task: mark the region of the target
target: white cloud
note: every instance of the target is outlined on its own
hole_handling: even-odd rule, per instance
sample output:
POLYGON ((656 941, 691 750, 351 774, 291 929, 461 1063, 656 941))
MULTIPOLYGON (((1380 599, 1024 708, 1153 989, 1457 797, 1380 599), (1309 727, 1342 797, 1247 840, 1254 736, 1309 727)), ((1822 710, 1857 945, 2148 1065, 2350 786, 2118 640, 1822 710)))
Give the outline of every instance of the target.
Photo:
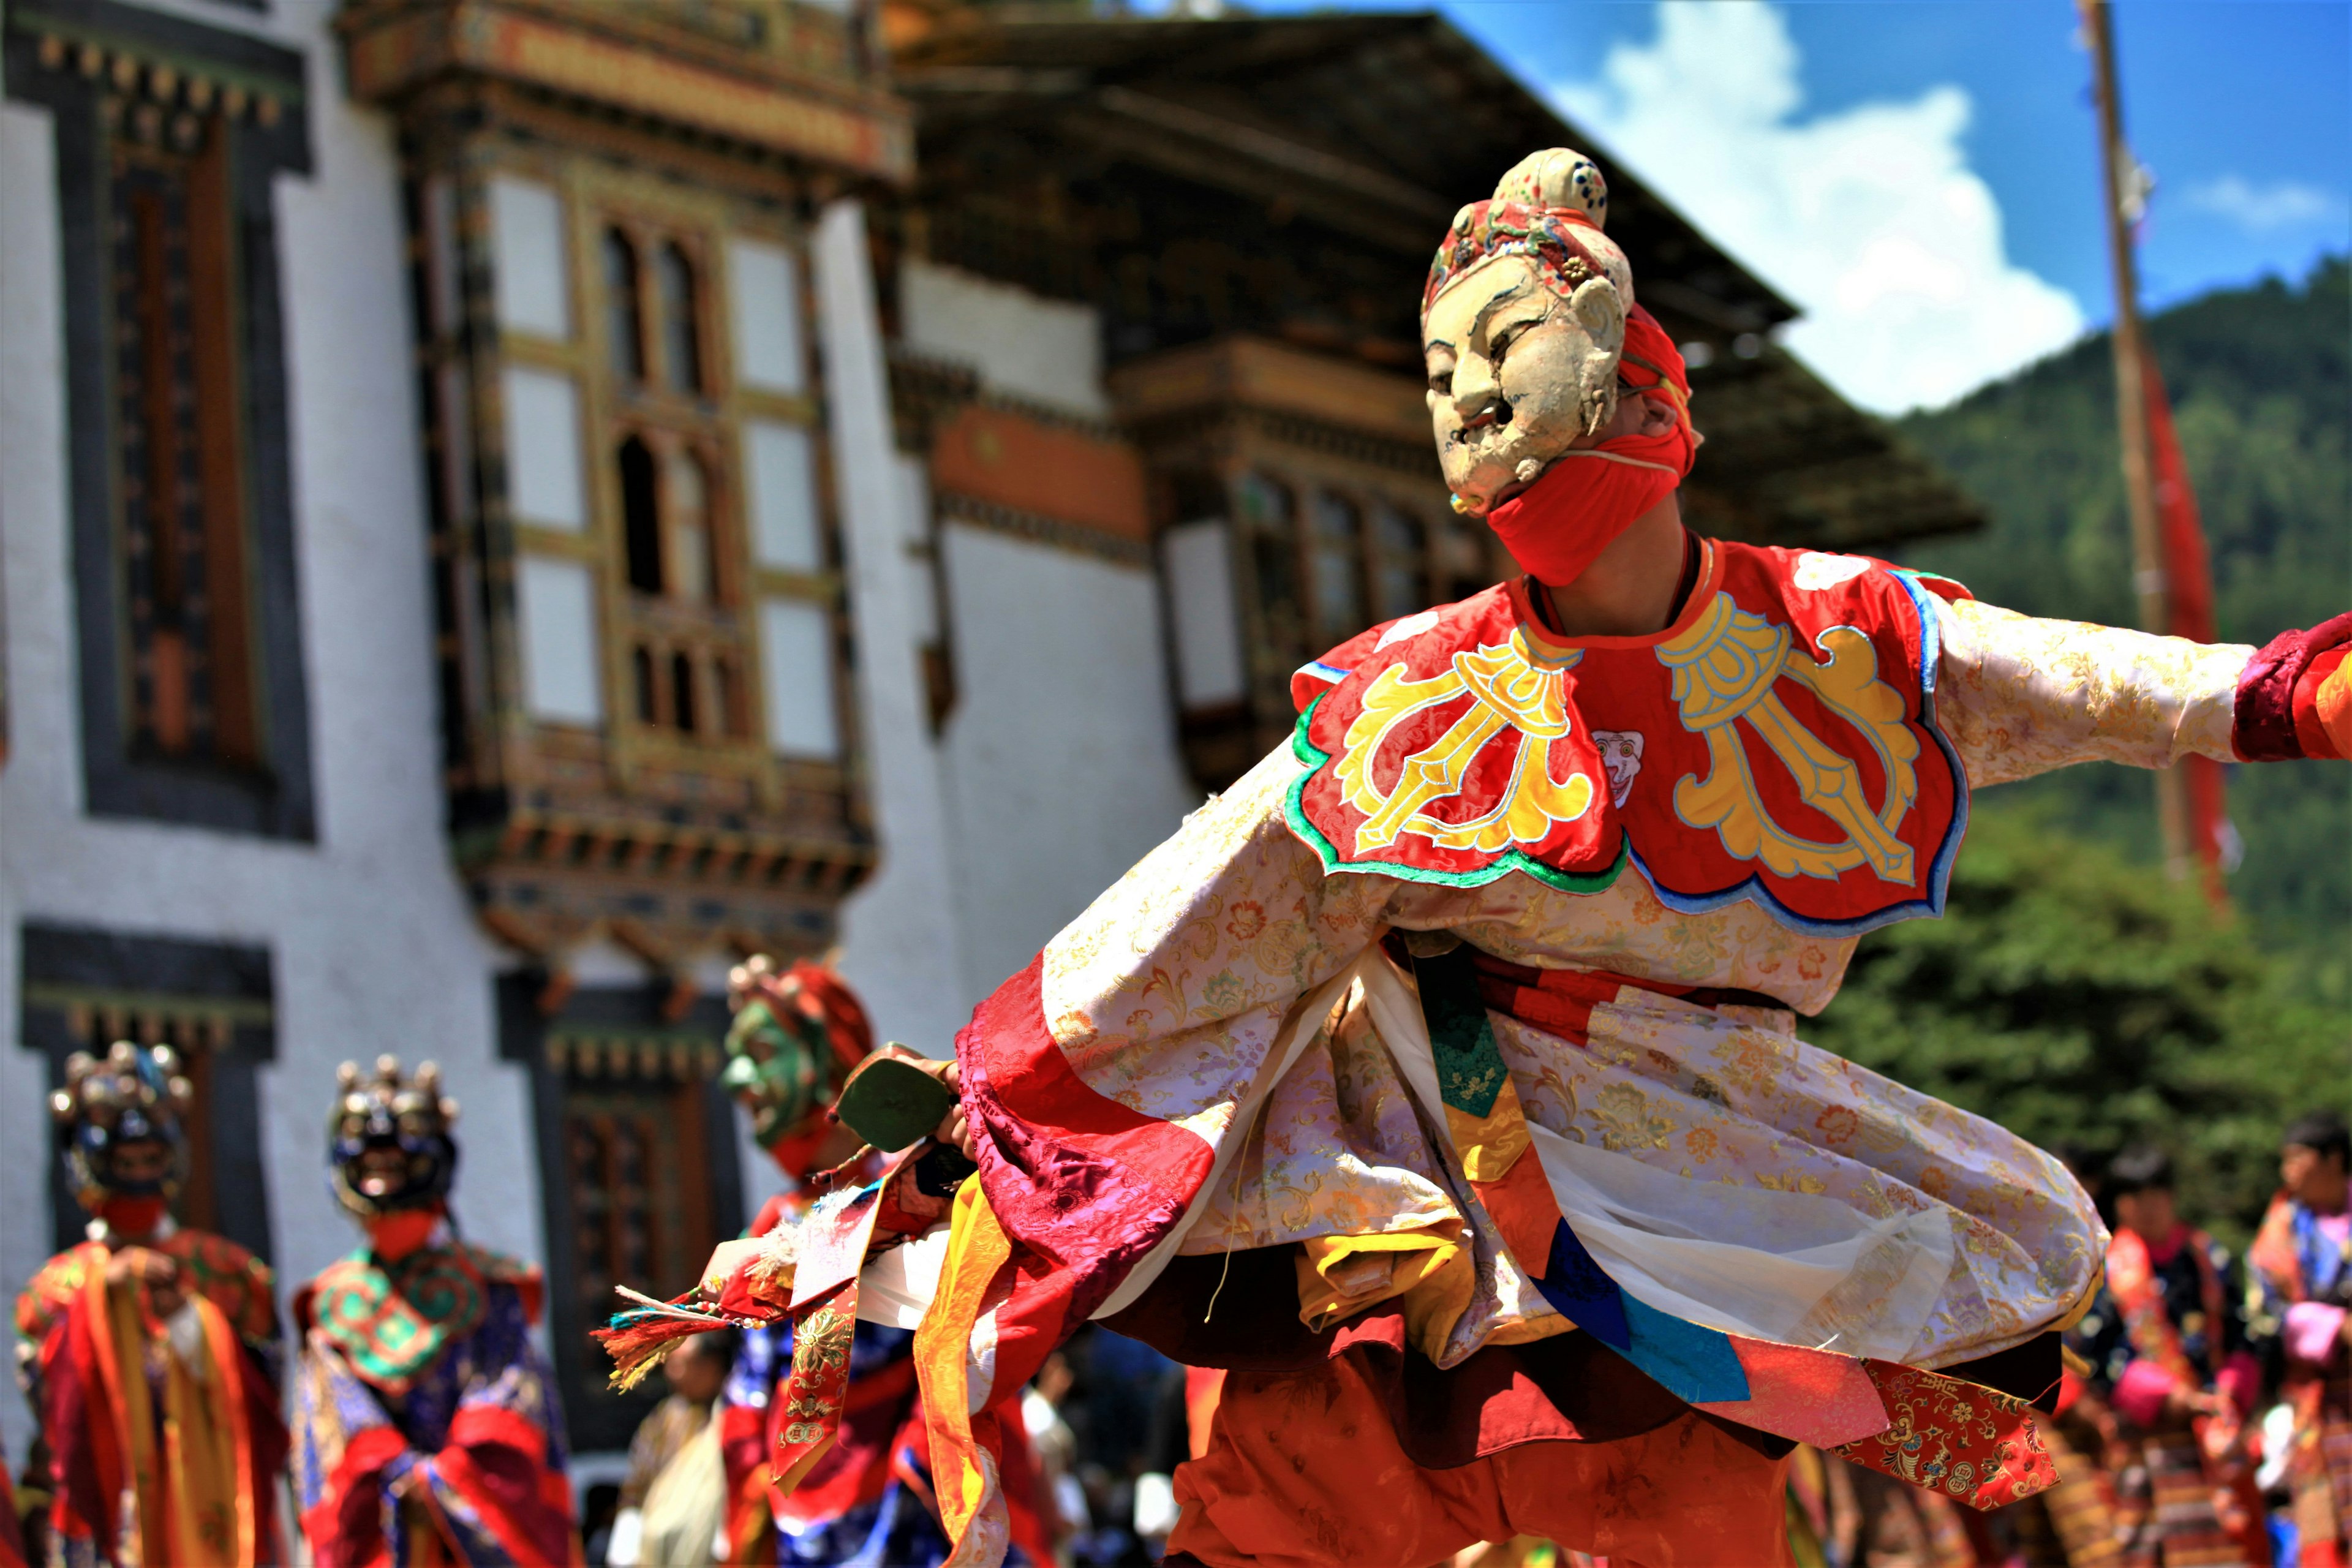
POLYGON ((1658 5, 1655 40, 1612 47, 1597 79, 1558 89, 1562 111, 1599 139, 1605 170, 1611 153, 1805 313, 1785 331, 1785 342, 1857 404, 1886 413, 1942 404, 2070 342, 2084 329, 2083 310, 2070 294, 2006 258, 2000 211, 1990 186, 1968 166, 1961 142, 1973 106, 1958 86, 1936 86, 1909 101, 1871 103, 1803 118, 1798 51, 1778 8, 1744 0, 1683 0, 1658 5))
POLYGON ((2347 217, 2347 204, 2344 197, 2308 184, 2292 181, 2279 181, 2258 185, 2235 174, 2189 186, 2182 198, 2188 206, 2220 216, 2252 234, 2265 234, 2326 224, 2341 225, 2347 217))

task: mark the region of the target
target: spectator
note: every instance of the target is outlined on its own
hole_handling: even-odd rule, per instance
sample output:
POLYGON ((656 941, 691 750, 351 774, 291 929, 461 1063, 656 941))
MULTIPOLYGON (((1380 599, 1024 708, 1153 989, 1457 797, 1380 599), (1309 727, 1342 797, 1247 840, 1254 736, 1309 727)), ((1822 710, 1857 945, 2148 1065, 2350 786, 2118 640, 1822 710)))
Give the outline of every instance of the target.
POLYGON ((2352 1213, 2347 1213, 2347 1164, 2352 1164, 2352 1138, 2341 1115, 2315 1110, 2293 1122, 2284 1134, 2281 1161, 2282 1187, 2266 1214, 2249 1257, 2259 1277, 2263 1314, 2279 1323, 2283 1396, 2292 1412, 2284 1470, 2302 1568, 2348 1568, 2347 1525, 2352 1525, 2352 1213))
POLYGON ((695 1335, 677 1343, 664 1361, 663 1373, 672 1393, 641 1424, 634 1438, 605 1562, 608 1568, 704 1568, 724 1558, 728 1487, 714 1409, 737 1355, 739 1336, 731 1330, 695 1335))
POLYGON ((2104 1186, 2116 1220, 2102 1289, 2070 1340, 2090 1366, 2089 1389, 2104 1405, 2116 1529, 2129 1561, 2253 1565, 2266 1561, 2263 1511, 2240 1433, 2260 1382, 2255 1363, 2246 1350, 2232 1259, 2225 1248, 2179 1218, 2171 1161, 2162 1150, 2142 1147, 2126 1151, 2110 1164, 2104 1186))

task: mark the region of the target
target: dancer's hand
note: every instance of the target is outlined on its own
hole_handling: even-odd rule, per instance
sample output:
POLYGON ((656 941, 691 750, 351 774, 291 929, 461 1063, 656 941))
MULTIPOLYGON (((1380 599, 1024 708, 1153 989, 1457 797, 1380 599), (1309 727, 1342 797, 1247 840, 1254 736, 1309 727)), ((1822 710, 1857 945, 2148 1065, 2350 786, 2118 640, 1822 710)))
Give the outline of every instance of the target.
POLYGON ((145 1287, 148 1306, 157 1318, 173 1317, 186 1301, 177 1261, 167 1254, 151 1248, 134 1246, 122 1247, 112 1254, 106 1268, 109 1288, 121 1289, 136 1284, 145 1287))

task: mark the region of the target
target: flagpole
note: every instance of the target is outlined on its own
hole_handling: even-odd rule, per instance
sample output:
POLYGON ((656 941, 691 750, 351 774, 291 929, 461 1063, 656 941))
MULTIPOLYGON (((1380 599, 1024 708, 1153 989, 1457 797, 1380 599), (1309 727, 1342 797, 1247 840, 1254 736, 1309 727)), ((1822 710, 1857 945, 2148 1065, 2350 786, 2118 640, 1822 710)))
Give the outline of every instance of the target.
MULTIPOLYGON (((2078 8, 2092 58, 2105 192, 2104 209, 2111 258, 2116 314, 2112 333, 2123 475, 2131 531, 2138 616, 2142 628, 2161 635, 2168 630, 2168 605, 2153 476, 2146 393, 2145 349, 2139 311, 2130 206, 2138 205, 2140 168, 2124 141, 2115 58, 2111 9, 2107 0, 2078 0, 2078 8)), ((2184 784, 2178 769, 2166 768, 2156 773, 2159 823, 2166 870, 2176 879, 2186 876, 2190 861, 2184 784)))

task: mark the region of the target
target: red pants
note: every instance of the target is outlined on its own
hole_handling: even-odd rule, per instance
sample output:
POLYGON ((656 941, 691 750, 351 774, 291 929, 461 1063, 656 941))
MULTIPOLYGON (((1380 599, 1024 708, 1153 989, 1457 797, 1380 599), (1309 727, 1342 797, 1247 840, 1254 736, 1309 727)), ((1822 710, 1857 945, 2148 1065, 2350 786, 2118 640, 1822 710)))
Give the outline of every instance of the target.
POLYGON ((1385 1403, 1354 1356, 1341 1356, 1302 1373, 1228 1374, 1205 1456, 1179 1467, 1173 1481, 1182 1514, 1166 1546, 1213 1568, 1426 1568, 1476 1542, 1528 1534, 1643 1568, 1790 1568, 1785 1497, 1787 1460, 1770 1460, 1693 1411, 1639 1436, 1603 1442, 1531 1441, 1446 1470, 1418 1468, 1401 1448, 1385 1403))

